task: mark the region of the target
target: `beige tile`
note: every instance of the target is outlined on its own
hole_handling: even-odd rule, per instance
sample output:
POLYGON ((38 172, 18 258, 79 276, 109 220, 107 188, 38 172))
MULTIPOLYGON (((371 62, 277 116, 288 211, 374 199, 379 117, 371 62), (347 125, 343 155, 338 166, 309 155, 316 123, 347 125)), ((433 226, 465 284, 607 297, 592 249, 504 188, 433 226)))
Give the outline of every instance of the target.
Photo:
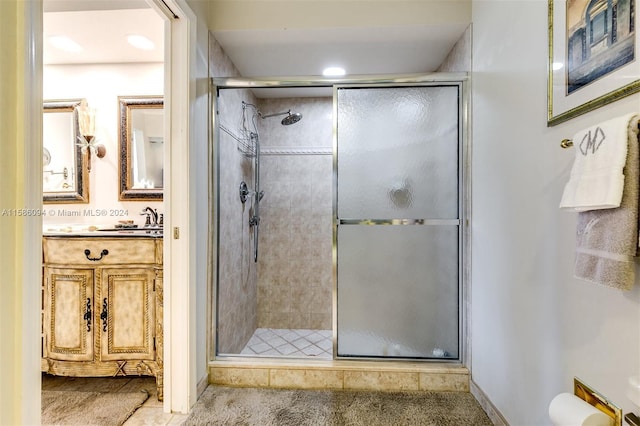
POLYGON ((312 312, 310 315, 311 329, 324 330, 328 330, 332 329, 332 318, 331 313, 316 313, 312 312))
POLYGON ((344 383, 345 389, 368 390, 419 390, 419 378, 418 373, 409 372, 371 371, 344 371, 344 383))
POLYGON ((257 305, 256 310, 256 314, 258 318, 258 319, 266 317, 270 311, 269 305, 264 299, 260 299, 257 305))
POLYGON ((263 312, 258 314, 257 325, 258 328, 270 328, 271 326, 270 316, 270 312, 263 312))
POLYGON ((332 308, 332 289, 330 288, 316 286, 311 288, 311 304, 313 312, 317 312, 330 313, 332 308))
POLYGON ((270 312, 270 328, 290 328, 289 323, 289 313, 285 312, 270 312))
POLYGON ((310 314, 302 312, 295 312, 290 314, 289 315, 289 327, 295 329, 311 329, 311 321, 310 314))
MULTIPOLYGON (((312 304, 313 294, 310 287, 306 286, 305 283, 300 283, 292 288, 291 295, 291 311, 298 313, 309 313, 309 312, 313 306, 312 304)), ((292 328, 298 328, 298 327, 292 325, 292 328)))
POLYGON ((283 288, 277 287, 271 289, 270 296, 270 312, 280 312, 285 313, 291 312, 291 293, 290 288, 286 287, 283 288))
POLYGON ((429 373, 420 373, 420 390, 431 391, 460 391, 469 392, 469 376, 465 374, 429 373))
POLYGON ((265 387, 269 385, 269 370, 265 368, 218 368, 214 367, 210 369, 209 380, 210 384, 243 386, 248 386, 265 387))
POLYGON ((335 370, 315 370, 293 369, 280 369, 274 368, 270 370, 270 379, 271 387, 282 388, 313 389, 342 389, 343 385, 343 378, 344 372, 335 370))
POLYGON ((152 393, 154 394, 150 394, 149 398, 143 403, 143 407, 150 408, 162 408, 163 406, 163 401, 158 400, 157 396, 157 392, 152 393))
POLYGON ((291 292, 290 291, 291 308, 291 312, 304 312, 306 309, 300 307, 300 303, 303 299, 305 295, 306 291, 304 284, 299 282, 295 282, 290 284, 291 292))
POLYGON ((168 413, 164 413, 161 408, 151 408, 141 407, 133 413, 133 414, 124 424, 124 426, 154 425, 168 425, 174 414, 168 413))
POLYGON ((181 425, 185 422, 188 417, 188 414, 173 414, 168 424, 169 425, 181 425))

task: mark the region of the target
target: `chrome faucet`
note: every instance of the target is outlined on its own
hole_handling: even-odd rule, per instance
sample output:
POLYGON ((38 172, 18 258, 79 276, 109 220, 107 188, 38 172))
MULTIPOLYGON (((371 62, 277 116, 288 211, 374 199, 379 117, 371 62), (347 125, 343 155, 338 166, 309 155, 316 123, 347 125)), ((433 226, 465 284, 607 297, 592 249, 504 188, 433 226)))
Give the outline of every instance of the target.
POLYGON ((146 215, 146 219, 144 227, 157 227, 158 225, 158 214, 156 209, 152 209, 151 207, 147 207, 143 209, 143 211, 139 214, 144 215, 146 215))

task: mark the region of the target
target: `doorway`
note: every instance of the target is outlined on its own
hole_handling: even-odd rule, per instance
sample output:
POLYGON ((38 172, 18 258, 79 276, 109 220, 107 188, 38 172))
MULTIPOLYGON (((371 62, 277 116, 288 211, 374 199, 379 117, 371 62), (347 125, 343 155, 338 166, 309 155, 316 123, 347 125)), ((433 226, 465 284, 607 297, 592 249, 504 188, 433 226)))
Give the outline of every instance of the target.
MULTIPOLYGON (((83 165, 90 168, 86 204, 68 204, 44 205, 48 214, 43 221, 43 233, 58 232, 63 228, 73 233, 130 224, 144 227, 144 216, 140 215, 143 209, 162 215, 169 203, 162 202, 162 197, 148 196, 153 190, 162 194, 163 166, 159 165, 154 171, 154 179, 126 181, 128 194, 124 194, 122 170, 136 176, 135 166, 123 160, 130 155, 125 150, 124 138, 128 128, 121 115, 127 112, 123 107, 122 99, 155 97, 161 99, 166 93, 164 51, 166 18, 154 7, 150 7, 144 2, 135 2, 135 8, 125 9, 94 10, 94 5, 88 5, 89 10, 52 10, 45 0, 43 45, 44 55, 44 100, 73 98, 85 100, 95 112, 95 131, 93 142, 102 147, 102 155, 97 155, 97 149, 82 150, 83 165), (50 44, 50 36, 57 36, 58 40, 62 34, 66 35, 69 48, 53 54, 55 47, 50 44), (137 50, 122 45, 132 35, 137 35, 137 50)), ((148 149, 155 148, 157 163, 162 161, 163 153, 170 145, 168 138, 164 138, 165 126, 161 117, 159 123, 149 124, 151 120, 143 120, 134 127, 146 134, 156 133, 148 149)), ((94 330, 100 320, 100 311, 107 312, 97 300, 87 305, 88 318, 95 314, 94 330)), ((161 353, 154 341, 148 345, 156 354, 161 353)), ((126 367, 120 366, 118 374, 132 374, 126 367)), ((156 310, 159 317, 155 319, 162 325, 162 310, 156 310)), ((92 376, 94 372, 84 369, 81 376, 92 376)), ((152 375, 159 377, 164 376, 161 368, 152 375)), ((109 373, 101 370, 94 376, 102 376, 109 373)), ((155 324, 149 324, 145 329, 155 330, 155 324)), ((162 247, 161 236, 156 246, 162 247)), ((123 286, 133 286, 133 280, 123 286)), ((45 147, 48 135, 44 133, 45 147)), ((158 396, 163 393, 160 385, 158 396)), ((150 394, 157 395, 154 388, 150 394)))

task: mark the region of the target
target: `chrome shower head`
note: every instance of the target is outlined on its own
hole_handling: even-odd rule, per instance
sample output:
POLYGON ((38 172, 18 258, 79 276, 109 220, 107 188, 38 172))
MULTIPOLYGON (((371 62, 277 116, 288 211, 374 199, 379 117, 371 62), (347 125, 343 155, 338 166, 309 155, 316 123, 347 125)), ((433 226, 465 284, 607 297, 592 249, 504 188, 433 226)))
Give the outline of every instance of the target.
POLYGON ((289 111, 287 116, 286 117, 282 119, 281 124, 284 125, 290 125, 296 123, 302 119, 302 114, 289 111))
POLYGON ((282 119, 281 124, 284 125, 290 125, 296 123, 302 119, 302 114, 293 112, 290 110, 281 112, 264 115, 258 110, 258 116, 263 119, 269 118, 275 116, 286 115, 286 117, 282 119))

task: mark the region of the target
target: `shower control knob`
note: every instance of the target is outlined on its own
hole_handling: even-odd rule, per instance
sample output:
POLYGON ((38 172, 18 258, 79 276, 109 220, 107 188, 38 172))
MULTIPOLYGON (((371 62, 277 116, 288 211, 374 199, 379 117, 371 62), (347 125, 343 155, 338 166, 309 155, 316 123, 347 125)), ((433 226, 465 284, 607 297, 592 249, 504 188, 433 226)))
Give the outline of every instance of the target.
POLYGON ((249 194, 248 186, 247 186, 246 182, 242 181, 239 188, 239 195, 241 203, 244 204, 246 201, 249 194))

